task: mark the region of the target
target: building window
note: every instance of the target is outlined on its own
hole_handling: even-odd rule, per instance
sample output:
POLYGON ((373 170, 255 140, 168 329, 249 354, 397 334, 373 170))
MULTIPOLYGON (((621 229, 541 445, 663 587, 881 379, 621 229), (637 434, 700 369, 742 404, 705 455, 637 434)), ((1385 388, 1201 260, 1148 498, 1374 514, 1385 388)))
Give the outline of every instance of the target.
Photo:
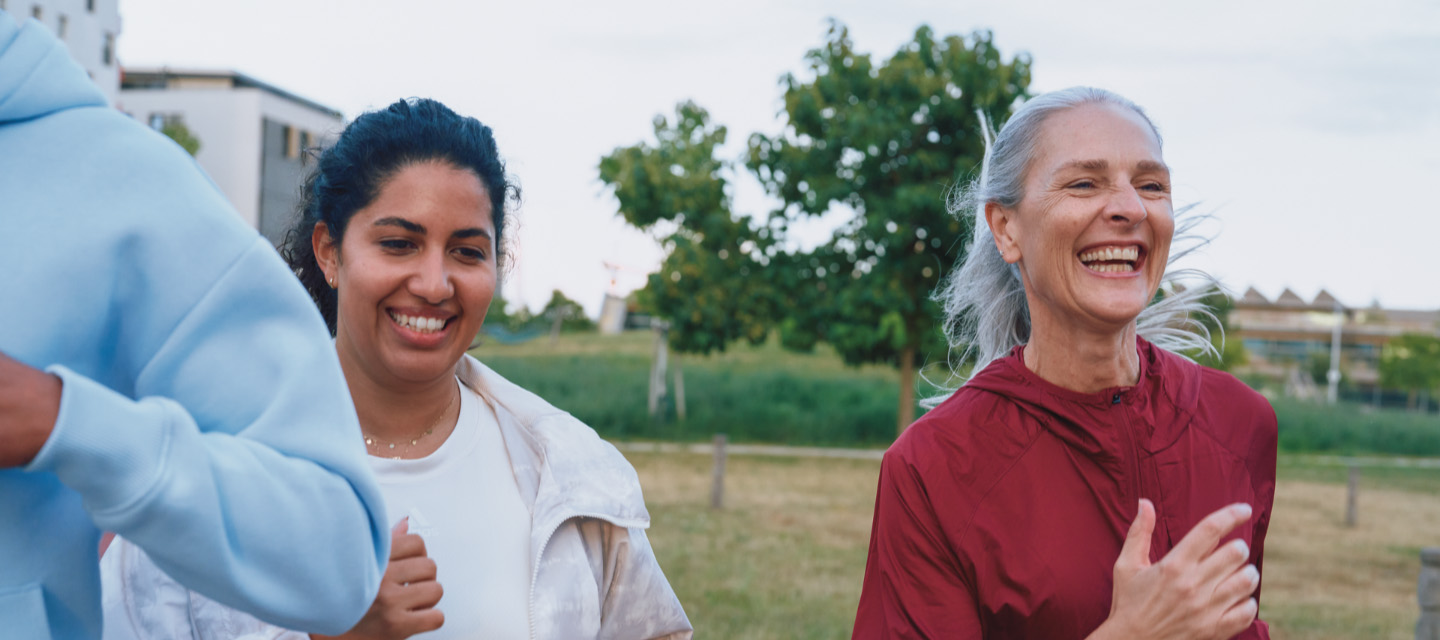
POLYGON ((301 132, 297 129, 288 125, 282 126, 282 133, 284 137, 284 154, 287 159, 298 159, 301 154, 301 132))
POLYGON ((88 13, 95 13, 95 0, 86 0, 86 6, 88 13))
POLYGON ((32 5, 32 18, 38 21, 43 21, 43 7, 36 5, 32 5))
POLYGON ((57 30, 57 37, 63 41, 67 36, 68 26, 68 18, 65 14, 58 15, 57 30))
POLYGON ((114 59, 114 53, 115 37, 113 33, 106 32, 104 36, 104 41, 102 49, 102 63, 106 66, 112 66, 114 59))

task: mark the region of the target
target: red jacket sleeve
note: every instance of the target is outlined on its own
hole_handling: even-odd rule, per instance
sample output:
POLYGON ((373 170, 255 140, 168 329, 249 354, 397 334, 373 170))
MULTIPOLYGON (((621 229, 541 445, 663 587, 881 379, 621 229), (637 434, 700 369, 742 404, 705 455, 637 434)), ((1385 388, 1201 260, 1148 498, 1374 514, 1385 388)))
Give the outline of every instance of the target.
POLYGON ((981 639, 982 631, 972 590, 966 581, 934 510, 922 478, 903 454, 893 448, 884 456, 878 486, 867 565, 853 633, 855 639, 930 638, 981 639))
MULTIPOLYGON (((1275 489, 1278 440, 1278 424, 1273 409, 1266 402, 1262 410, 1268 415, 1260 421, 1261 427, 1254 432, 1248 459, 1252 481, 1255 486, 1256 503, 1254 507, 1256 520, 1253 531, 1250 560, 1261 573, 1263 586, 1263 562, 1264 546, 1272 513, 1275 489)), ((1268 625, 1257 618, 1256 622, 1237 638, 1260 640, 1269 640, 1268 625)), ((1259 603, 1262 590, 1258 587, 1254 595, 1259 603)))

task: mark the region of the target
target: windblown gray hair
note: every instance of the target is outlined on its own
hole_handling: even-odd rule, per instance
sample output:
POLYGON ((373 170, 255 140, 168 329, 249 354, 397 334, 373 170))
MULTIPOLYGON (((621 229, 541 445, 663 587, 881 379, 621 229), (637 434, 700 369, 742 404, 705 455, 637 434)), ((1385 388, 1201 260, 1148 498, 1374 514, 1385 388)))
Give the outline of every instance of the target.
MULTIPOLYGON (((1160 134, 1141 108, 1125 98, 1108 91, 1087 87, 1075 87, 1040 95, 1021 106, 998 133, 993 133, 983 113, 979 113, 986 149, 979 177, 967 186, 953 189, 948 202, 952 215, 973 216, 974 234, 961 265, 944 280, 934 296, 945 312, 944 330, 951 349, 949 384, 935 384, 946 392, 920 402, 928 408, 937 405, 968 379, 963 369, 973 362, 972 374, 1029 340, 1031 328, 1026 297, 1018 266, 1005 262, 995 244, 984 214, 987 202, 1014 209, 1023 200, 1025 178, 1036 149, 1041 126, 1048 117, 1060 111, 1091 103, 1113 104, 1133 110, 1143 118, 1160 141, 1160 134)), ((1202 299, 1217 287, 1214 279, 1197 269, 1167 269, 1162 282, 1163 298, 1147 307, 1137 318, 1137 333, 1155 345, 1182 355, 1189 351, 1219 355, 1201 318, 1215 318, 1202 299), (1180 286, 1181 279, 1192 285, 1180 286)), ((1167 267, 1208 243, 1210 238, 1197 233, 1197 226, 1210 217, 1187 206, 1177 209, 1175 234, 1167 267)))

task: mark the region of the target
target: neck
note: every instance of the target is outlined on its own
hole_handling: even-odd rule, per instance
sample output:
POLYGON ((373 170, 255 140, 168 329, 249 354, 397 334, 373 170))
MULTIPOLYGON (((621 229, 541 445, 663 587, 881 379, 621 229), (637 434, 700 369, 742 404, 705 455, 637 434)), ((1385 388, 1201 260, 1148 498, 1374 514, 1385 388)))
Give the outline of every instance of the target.
POLYGON ((434 428, 433 440, 443 441, 453 427, 455 418, 459 413, 458 383, 453 375, 448 374, 432 381, 398 388, 372 379, 356 364, 347 361, 342 352, 340 360, 364 435, 387 441, 406 441, 418 437, 428 429, 434 428))
POLYGON ((1037 306, 1032 306, 1032 327, 1031 336, 1023 351, 1024 365, 1031 371, 1046 381, 1066 389, 1084 393, 1093 393, 1109 388, 1135 385, 1138 381, 1140 368, 1136 342, 1136 326, 1133 321, 1118 331, 1095 330, 1069 323, 1057 322, 1043 312, 1035 313, 1037 306))

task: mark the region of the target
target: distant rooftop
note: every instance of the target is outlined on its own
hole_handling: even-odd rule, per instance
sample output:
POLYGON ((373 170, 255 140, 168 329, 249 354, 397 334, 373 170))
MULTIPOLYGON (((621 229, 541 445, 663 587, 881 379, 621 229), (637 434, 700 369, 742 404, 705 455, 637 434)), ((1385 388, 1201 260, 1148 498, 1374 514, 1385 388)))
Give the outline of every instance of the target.
POLYGON ((155 90, 189 88, 212 89, 255 88, 326 114, 338 120, 343 119, 343 113, 335 109, 236 71, 226 71, 161 68, 142 68, 124 67, 122 71, 121 90, 155 90))

